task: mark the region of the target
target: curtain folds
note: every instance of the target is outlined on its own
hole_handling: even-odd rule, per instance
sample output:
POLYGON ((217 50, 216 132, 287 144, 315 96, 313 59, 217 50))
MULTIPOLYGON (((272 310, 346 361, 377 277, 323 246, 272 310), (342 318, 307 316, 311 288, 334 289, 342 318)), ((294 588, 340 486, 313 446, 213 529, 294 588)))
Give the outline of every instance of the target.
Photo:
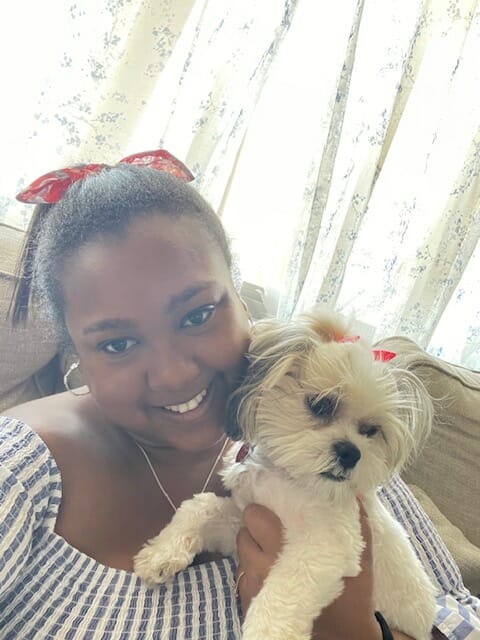
MULTIPOLYGON (((280 299, 277 313, 280 318, 288 318, 296 309, 309 273, 313 273, 312 264, 316 249, 319 244, 321 225, 326 206, 339 146, 349 91, 364 2, 360 0, 353 15, 352 28, 346 43, 346 51, 344 59, 341 64, 335 98, 332 102, 328 131, 321 159, 318 168, 318 176, 313 191, 310 208, 303 217, 299 217, 297 227, 295 231, 296 240, 291 249, 291 254, 286 271, 286 278, 280 299)), ((309 204, 307 194, 305 194, 305 205, 309 204)))
POLYGON ((18 0, 0 22, 2 57, 13 61, 6 71, 4 86, 16 86, 10 101, 5 101, 1 126, 8 161, 0 177, 0 221, 25 227, 31 210, 14 201, 12 195, 34 177, 61 165, 86 161, 114 162, 125 154, 162 145, 186 162, 196 176, 195 185, 219 212, 232 239, 244 279, 264 287, 268 310, 284 318, 320 302, 356 317, 364 332, 372 339, 402 333, 442 357, 480 369, 480 91, 480 3, 476 0, 343 0, 334 4, 304 0, 181 0, 85 0, 81 4, 56 0, 46 7, 18 0), (19 39, 17 26, 26 11, 31 16, 19 39), (26 38, 35 56, 22 54, 26 38))

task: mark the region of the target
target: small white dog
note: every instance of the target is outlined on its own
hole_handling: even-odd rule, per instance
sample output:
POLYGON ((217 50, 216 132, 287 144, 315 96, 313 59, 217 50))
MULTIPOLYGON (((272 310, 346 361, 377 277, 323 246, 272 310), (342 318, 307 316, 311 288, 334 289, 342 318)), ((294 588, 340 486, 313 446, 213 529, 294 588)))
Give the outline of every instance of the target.
POLYGON ((255 325, 245 377, 230 401, 228 435, 234 440, 242 439, 250 445, 246 456, 238 455, 240 446, 230 448, 222 478, 232 497, 223 499, 211 493, 199 494, 182 503, 170 524, 135 557, 135 572, 150 583, 167 581, 193 561, 195 555, 204 549, 234 555, 242 509, 252 501, 267 506, 279 516, 284 526, 284 545, 262 588, 249 607, 243 626, 243 640, 306 640, 311 637, 313 619, 343 591, 343 577, 358 575, 363 547, 356 494, 361 493, 372 533, 375 607, 392 627, 420 640, 429 640, 435 612, 434 590, 400 525, 390 515, 377 497, 377 488, 401 469, 429 432, 433 406, 421 383, 413 374, 395 367, 388 352, 377 352, 357 338, 348 338, 338 317, 310 314, 289 323, 264 321, 255 325))

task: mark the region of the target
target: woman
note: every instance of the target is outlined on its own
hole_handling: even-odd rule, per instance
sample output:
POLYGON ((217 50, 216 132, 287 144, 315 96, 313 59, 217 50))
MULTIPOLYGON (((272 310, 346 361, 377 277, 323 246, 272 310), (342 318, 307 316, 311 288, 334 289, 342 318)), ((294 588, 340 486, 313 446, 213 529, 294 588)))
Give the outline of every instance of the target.
MULTIPOLYGON (((223 228, 211 208, 185 181, 191 176, 179 162, 163 153, 150 155, 153 168, 122 163, 114 167, 91 165, 44 177, 23 193, 22 199, 49 201, 36 209, 23 259, 23 275, 13 311, 17 321, 27 312, 32 281, 37 299, 49 312, 60 333, 75 350, 87 386, 82 396, 66 392, 11 409, 0 430, 1 494, 7 516, 2 524, 0 578, 0 638, 205 638, 232 639, 240 637, 239 604, 235 599, 235 570, 230 559, 208 558, 181 573, 171 587, 146 588, 132 572, 132 559, 147 539, 157 534, 183 499, 203 490, 224 493, 216 471, 222 454, 228 446, 223 429, 223 410, 249 343, 249 315, 232 282, 230 252, 223 228)), ((344 593, 315 623, 312 639, 389 638, 373 614, 370 548, 368 544, 361 575, 347 581, 344 593)), ((238 538, 240 606, 246 611, 281 547, 281 522, 268 511, 254 504, 244 514, 245 526, 238 538)), ((446 605, 439 609, 439 620, 451 613, 446 605)), ((459 588, 453 576, 444 591, 459 588)), ((363 531, 368 543, 369 529, 364 517, 363 531)), ((457 571, 448 557, 450 574, 457 571)), ((393 638, 407 638, 393 630, 393 638)))

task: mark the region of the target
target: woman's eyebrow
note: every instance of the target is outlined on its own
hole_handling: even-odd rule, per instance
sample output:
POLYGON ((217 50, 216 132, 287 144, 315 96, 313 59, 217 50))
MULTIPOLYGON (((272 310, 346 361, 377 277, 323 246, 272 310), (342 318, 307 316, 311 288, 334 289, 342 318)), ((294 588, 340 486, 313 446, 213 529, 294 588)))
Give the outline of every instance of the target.
POLYGON ((97 332, 109 331, 123 329, 131 329, 136 327, 135 323, 131 320, 119 318, 113 318, 109 319, 105 319, 86 327, 82 331, 83 335, 86 335, 97 332))
MULTIPOLYGON (((83 335, 87 335, 94 333, 107 331, 135 329, 136 324, 133 320, 121 318, 106 318, 86 327, 82 331, 83 335)), ((167 313, 171 313, 178 307, 205 290, 209 289, 215 285, 215 281, 204 281, 188 287, 181 292, 171 297, 168 304, 167 313)))
POLYGON ((205 282, 200 282, 183 290, 182 292, 171 297, 167 308, 167 312, 171 313, 179 306, 183 304, 188 301, 199 293, 214 286, 216 282, 212 281, 203 281, 205 282))

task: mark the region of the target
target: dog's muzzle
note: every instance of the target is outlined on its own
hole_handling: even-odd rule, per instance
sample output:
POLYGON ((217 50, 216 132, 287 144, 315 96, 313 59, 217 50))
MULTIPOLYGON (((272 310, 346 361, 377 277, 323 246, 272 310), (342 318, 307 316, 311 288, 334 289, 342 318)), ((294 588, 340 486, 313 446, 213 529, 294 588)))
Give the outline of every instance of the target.
POLYGON ((333 452, 338 462, 345 471, 353 469, 361 457, 361 452, 355 445, 348 441, 338 441, 333 444, 333 452))
POLYGON ((325 478, 337 482, 342 482, 348 479, 351 471, 355 466, 361 457, 361 452, 355 445, 348 441, 337 441, 332 446, 332 454, 335 459, 335 464, 328 470, 321 473, 320 475, 325 478))

